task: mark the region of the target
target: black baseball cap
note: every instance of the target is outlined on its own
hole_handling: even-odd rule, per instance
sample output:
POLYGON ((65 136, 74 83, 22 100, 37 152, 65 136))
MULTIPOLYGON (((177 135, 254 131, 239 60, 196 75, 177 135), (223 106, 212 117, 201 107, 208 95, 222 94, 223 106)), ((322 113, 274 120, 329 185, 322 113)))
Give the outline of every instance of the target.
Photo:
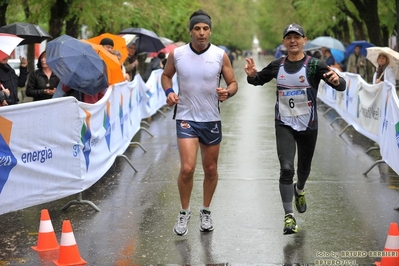
POLYGON ((294 32, 302 36, 303 37, 305 37, 305 33, 303 29, 300 25, 293 23, 291 24, 290 24, 286 27, 285 28, 283 34, 283 39, 288 33, 293 32, 294 32))

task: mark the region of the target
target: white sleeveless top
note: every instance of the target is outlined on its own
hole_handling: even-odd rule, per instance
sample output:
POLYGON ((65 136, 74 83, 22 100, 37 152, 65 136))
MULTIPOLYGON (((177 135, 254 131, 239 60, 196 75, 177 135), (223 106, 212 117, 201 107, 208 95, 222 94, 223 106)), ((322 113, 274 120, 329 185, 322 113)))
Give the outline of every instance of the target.
POLYGON ((219 102, 216 89, 220 86, 221 70, 222 70, 224 50, 216 46, 211 44, 209 48, 202 53, 198 54, 191 49, 189 44, 174 49, 174 62, 177 73, 177 77, 179 89, 179 102, 176 108, 176 114, 175 119, 202 122, 220 121, 219 102))
POLYGON ((277 91, 276 114, 276 119, 281 121, 285 125, 292 127, 295 131, 303 131, 311 128, 316 118, 315 115, 316 110, 315 109, 316 104, 313 99, 317 96, 317 91, 312 89, 307 79, 306 70, 307 64, 311 57, 307 57, 301 69, 295 73, 287 73, 284 68, 285 59, 283 59, 278 72, 277 81, 277 91))

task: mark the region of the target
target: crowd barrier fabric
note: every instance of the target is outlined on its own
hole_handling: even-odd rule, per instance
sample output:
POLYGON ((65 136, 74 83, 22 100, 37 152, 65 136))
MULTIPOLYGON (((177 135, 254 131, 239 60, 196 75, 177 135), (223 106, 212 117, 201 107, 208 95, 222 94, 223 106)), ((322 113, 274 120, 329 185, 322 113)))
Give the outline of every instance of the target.
MULTIPOLYGON (((80 103, 74 97, 65 97, 10 106, 0 108, 0 214, 21 209, 62 198, 84 191, 98 181, 113 164, 116 156, 123 154, 130 144, 131 140, 140 128, 141 120, 151 116, 164 106, 166 99, 160 82, 162 70, 155 70, 145 84, 138 74, 133 81, 119 83, 109 88, 103 98, 95 104, 80 103)), ((323 82, 320 83, 318 97, 325 103, 336 110, 339 115, 359 132, 379 144, 383 160, 397 173, 399 173, 399 114, 399 102, 395 87, 388 82, 371 86, 356 74, 342 73, 347 82, 347 89, 343 92, 336 91, 323 82)), ((178 93, 177 79, 175 75, 173 79, 173 89, 178 93)))
MULTIPOLYGON (((98 181, 109 170, 117 156, 123 154, 130 144, 131 140, 139 130, 141 120, 156 113, 159 108, 165 105, 166 99, 160 81, 161 71, 156 71, 145 84, 138 74, 132 82, 123 82, 111 86, 101 100, 95 104, 88 104, 78 101, 72 97, 64 97, 9 106, 0 108, 0 214, 18 210, 43 203, 52 201, 84 191, 98 181)), ((174 83, 176 90, 178 85, 174 83)))
POLYGON ((341 92, 335 90, 323 81, 320 83, 318 91, 318 98, 330 107, 334 108, 337 112, 346 122, 354 127, 358 132, 379 144, 382 159, 399 175, 399 137, 399 102, 395 86, 387 81, 379 84, 372 85, 363 80, 359 75, 350 73, 340 73, 344 77, 347 83, 347 87, 345 91, 341 92))

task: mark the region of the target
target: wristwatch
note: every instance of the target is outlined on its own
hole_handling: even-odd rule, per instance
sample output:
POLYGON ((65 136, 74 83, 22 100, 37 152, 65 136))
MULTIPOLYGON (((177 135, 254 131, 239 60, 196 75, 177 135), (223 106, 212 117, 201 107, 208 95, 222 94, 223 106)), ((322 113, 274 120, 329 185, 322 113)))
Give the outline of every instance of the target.
POLYGON ((228 95, 227 98, 230 98, 231 96, 230 92, 228 91, 227 90, 228 95))

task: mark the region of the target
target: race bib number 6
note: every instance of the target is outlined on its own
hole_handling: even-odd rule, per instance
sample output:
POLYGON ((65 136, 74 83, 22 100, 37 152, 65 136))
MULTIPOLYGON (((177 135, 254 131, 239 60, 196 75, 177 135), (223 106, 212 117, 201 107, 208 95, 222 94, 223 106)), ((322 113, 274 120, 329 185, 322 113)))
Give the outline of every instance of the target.
POLYGON ((279 103, 279 112, 281 116, 297 116, 307 114, 309 113, 308 100, 306 88, 301 89, 296 89, 280 90, 278 91, 279 103))

